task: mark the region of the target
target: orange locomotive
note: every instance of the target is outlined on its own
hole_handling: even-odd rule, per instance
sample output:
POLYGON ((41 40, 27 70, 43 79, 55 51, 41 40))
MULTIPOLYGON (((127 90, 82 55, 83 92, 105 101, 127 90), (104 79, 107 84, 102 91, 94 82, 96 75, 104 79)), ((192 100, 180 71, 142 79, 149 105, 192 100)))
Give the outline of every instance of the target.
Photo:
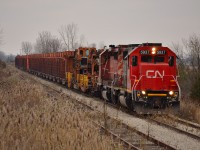
POLYGON ((77 89, 83 92, 87 92, 104 99, 115 104, 120 104, 139 113, 152 113, 160 111, 164 112, 168 110, 176 111, 179 110, 181 91, 177 79, 178 70, 176 64, 176 54, 168 48, 161 45, 163 44, 155 43, 148 43, 144 44, 121 45, 117 46, 112 45, 107 49, 97 51, 95 48, 80 47, 74 51, 69 51, 45 54, 35 54, 24 56, 16 56, 16 67, 23 69, 43 77, 65 84, 67 87, 77 89))

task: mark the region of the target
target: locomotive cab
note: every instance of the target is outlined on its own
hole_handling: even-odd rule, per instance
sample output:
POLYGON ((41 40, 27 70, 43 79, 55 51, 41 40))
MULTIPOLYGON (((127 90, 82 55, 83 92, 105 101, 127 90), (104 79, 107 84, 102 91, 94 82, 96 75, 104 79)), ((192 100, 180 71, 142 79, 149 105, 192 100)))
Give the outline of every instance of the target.
POLYGON ((180 88, 177 80, 177 76, 176 57, 175 53, 168 48, 164 47, 160 44, 142 44, 142 45, 132 50, 129 54, 129 69, 130 79, 127 84, 127 88, 131 91, 132 104, 135 111, 139 113, 151 113, 154 111, 158 111, 162 112, 168 110, 179 110, 180 100, 179 102, 180 96, 180 88))

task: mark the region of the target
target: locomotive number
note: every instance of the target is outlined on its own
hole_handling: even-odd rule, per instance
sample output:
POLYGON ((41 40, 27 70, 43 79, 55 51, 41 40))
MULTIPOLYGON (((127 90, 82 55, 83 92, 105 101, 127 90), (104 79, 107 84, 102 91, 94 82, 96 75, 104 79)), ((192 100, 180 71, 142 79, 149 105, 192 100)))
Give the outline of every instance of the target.
POLYGON ((149 54, 149 50, 142 50, 141 49, 140 54, 149 54))
POLYGON ((164 50, 158 50, 156 54, 161 55, 165 55, 166 53, 166 51, 164 50))

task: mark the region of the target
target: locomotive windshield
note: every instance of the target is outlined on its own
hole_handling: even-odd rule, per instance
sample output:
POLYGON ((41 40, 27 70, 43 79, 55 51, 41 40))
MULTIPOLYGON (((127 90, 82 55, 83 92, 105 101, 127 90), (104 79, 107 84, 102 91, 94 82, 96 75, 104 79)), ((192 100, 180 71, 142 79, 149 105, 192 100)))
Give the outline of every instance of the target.
POLYGON ((162 56, 156 56, 155 55, 154 60, 155 63, 164 62, 164 57, 162 56))
POLYGON ((156 56, 154 57, 150 55, 144 55, 142 56, 141 57, 141 62, 150 63, 159 63, 164 62, 165 59, 164 56, 156 56))
POLYGON ((143 55, 145 56, 141 56, 141 60, 142 62, 146 62, 151 63, 152 61, 152 56, 150 55, 143 55))

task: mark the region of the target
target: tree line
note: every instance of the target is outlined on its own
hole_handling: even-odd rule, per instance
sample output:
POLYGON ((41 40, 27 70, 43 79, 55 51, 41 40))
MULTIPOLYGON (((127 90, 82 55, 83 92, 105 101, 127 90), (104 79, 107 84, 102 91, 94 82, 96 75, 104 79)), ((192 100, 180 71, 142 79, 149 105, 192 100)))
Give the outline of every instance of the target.
POLYGON ((183 99, 187 100, 192 99, 200 103, 200 35, 194 34, 187 39, 183 39, 182 42, 183 43, 173 43, 172 49, 174 50, 178 57, 178 62, 179 80, 182 92, 182 95, 183 99))
MULTIPOLYGON (((74 50, 79 47, 87 46, 92 47, 96 47, 96 45, 95 43, 89 44, 88 43, 86 40, 84 35, 78 35, 78 27, 76 24, 72 23, 71 24, 65 25, 60 27, 60 28, 58 31, 60 38, 57 37, 52 35, 49 31, 43 31, 39 33, 35 43, 34 45, 27 41, 23 41, 21 44, 21 52, 22 54, 41 53, 48 53, 61 51, 68 50, 74 50)), ((102 48, 105 46, 104 42, 100 42, 100 46, 98 46, 102 48)))

